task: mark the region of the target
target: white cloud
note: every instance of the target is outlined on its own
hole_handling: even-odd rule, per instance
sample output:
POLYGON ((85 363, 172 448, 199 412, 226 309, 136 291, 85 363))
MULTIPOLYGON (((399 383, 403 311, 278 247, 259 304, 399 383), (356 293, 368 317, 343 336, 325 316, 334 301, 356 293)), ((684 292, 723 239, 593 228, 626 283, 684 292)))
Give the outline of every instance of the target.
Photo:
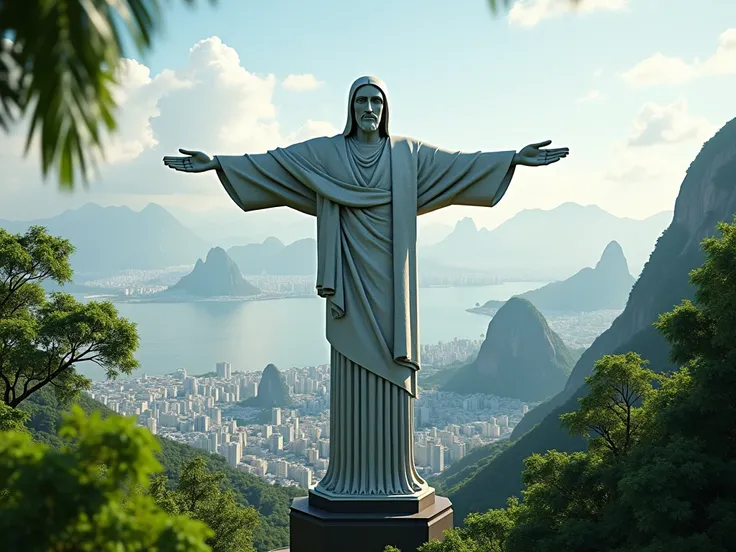
POLYGON ((658 52, 640 62, 622 74, 622 78, 631 86, 640 87, 664 84, 682 84, 698 78, 715 75, 736 74, 736 28, 731 28, 722 33, 718 39, 718 45, 714 54, 705 61, 695 59, 690 62, 678 57, 667 56, 658 52))
POLYGON ((603 100, 603 97, 599 90, 592 89, 576 101, 583 103, 586 103, 603 100))
MULTIPOLYGON (((172 203, 225 206, 230 201, 213 175, 186 175, 164 168, 161 159, 164 155, 177 155, 178 148, 197 149, 212 154, 260 153, 270 149, 321 135, 333 135, 338 132, 329 122, 308 120, 295 130, 281 128, 274 99, 277 80, 275 75, 255 75, 242 66, 238 53, 215 36, 196 43, 189 51, 188 63, 182 70, 165 70, 154 76, 144 64, 134 60, 124 60, 120 66, 119 86, 114 92, 120 108, 117 114, 118 132, 105 140, 106 160, 99 168, 99 177, 92 182, 88 192, 79 191, 67 201, 77 203, 95 201, 104 204, 113 199, 131 204, 168 196, 172 203)), ((26 160, 16 156, 2 159, 5 174, 23 181, 24 197, 7 198, 21 205, 29 205, 38 197, 59 201, 58 208, 68 200, 49 196, 49 186, 56 187, 55 181, 42 187, 37 152, 32 150, 26 160)), ((14 133, 0 137, 0 152, 20 149, 23 135, 20 127, 14 133)))
POLYGON ((603 70, 601 67, 593 72, 593 76, 596 78, 600 78, 603 74, 603 70))
POLYGON ((628 146, 648 146, 660 144, 676 143, 691 140, 699 140, 703 141, 713 135, 717 128, 702 117, 694 116, 688 113, 688 107, 685 99, 680 99, 668 105, 660 105, 653 103, 648 103, 643 106, 632 123, 632 129, 628 142, 628 146))
POLYGON ((529 28, 535 26, 543 20, 557 17, 570 12, 621 11, 628 8, 629 0, 583 0, 576 6, 569 0, 518 0, 513 6, 509 13, 509 23, 514 26, 525 27, 529 28))
POLYGON ((717 49, 713 56, 704 62, 704 67, 707 72, 714 75, 728 74, 732 74, 736 73, 736 28, 731 28, 722 33, 719 37, 717 49))
POLYGON ((680 58, 668 57, 660 53, 657 53, 640 62, 626 72, 624 72, 622 76, 627 83, 632 86, 647 86, 659 84, 682 84, 694 78, 698 72, 697 68, 694 64, 690 64, 680 58))
POLYGON ((285 89, 298 92, 314 90, 324 85, 324 82, 320 81, 312 74, 293 74, 286 77, 282 84, 285 89))

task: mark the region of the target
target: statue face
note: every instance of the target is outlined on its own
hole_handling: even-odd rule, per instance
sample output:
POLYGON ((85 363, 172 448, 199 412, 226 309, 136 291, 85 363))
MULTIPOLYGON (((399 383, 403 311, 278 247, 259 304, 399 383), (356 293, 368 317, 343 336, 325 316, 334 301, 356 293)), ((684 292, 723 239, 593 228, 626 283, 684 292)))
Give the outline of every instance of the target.
POLYGON ((372 85, 363 85, 356 92, 353 104, 353 109, 355 120, 359 127, 364 132, 371 133, 377 131, 382 117, 384 106, 384 98, 382 92, 376 87, 372 85))

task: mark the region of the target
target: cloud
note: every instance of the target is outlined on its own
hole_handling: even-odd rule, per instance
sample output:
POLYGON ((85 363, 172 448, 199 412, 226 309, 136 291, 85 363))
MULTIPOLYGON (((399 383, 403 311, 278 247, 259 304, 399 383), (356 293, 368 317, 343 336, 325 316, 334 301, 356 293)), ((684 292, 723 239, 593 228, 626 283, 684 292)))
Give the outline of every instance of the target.
POLYGON ((633 87, 640 87, 671 84, 683 84, 698 78, 716 75, 736 74, 736 28, 731 28, 722 33, 718 39, 717 49, 714 54, 704 61, 696 59, 690 62, 678 57, 666 56, 660 51, 641 61, 621 75, 625 82, 633 87))
POLYGON ((324 85, 324 82, 320 81, 312 74, 293 74, 286 77, 282 84, 285 89, 298 92, 314 90, 324 85))
MULTIPOLYGON (((190 50, 187 64, 180 71, 165 70, 154 76, 144 64, 134 60, 123 60, 119 70, 119 86, 114 92, 120 108, 117 114, 118 132, 106 139, 106 160, 99 168, 99 176, 90 184, 90 193, 74 193, 78 202, 97 201, 104 204, 111 197, 127 197, 131 203, 151 197, 171 197, 173 202, 205 203, 218 200, 221 206, 230 201, 213 175, 185 175, 165 168, 160 159, 165 155, 177 155, 178 148, 197 149, 212 154, 258 153, 320 135, 333 135, 338 132, 329 122, 308 120, 294 130, 281 128, 274 99, 277 78, 271 74, 263 75, 252 73, 242 66, 238 53, 215 36, 195 44, 190 50)), ((29 204, 36 197, 49 197, 49 186, 56 187, 56 182, 48 182, 46 187, 41 186, 37 151, 31 151, 27 159, 13 158, 2 159, 5 173, 23 181, 25 199, 12 197, 21 204, 29 204)), ((17 150, 22 143, 23 134, 20 127, 11 136, 2 136, 2 151, 17 150)))
POLYGON ((668 105, 660 105, 653 103, 648 103, 643 106, 633 121, 631 133, 628 142, 628 146, 648 146, 660 144, 669 144, 693 140, 704 140, 711 136, 716 131, 716 127, 703 118, 694 116, 688 113, 688 107, 685 99, 680 99, 668 105))
POLYGON ((518 0, 513 6, 509 13, 509 25, 529 28, 535 26, 543 20, 554 18, 572 12, 617 11, 622 11, 628 8, 629 0, 584 0, 576 6, 569 0, 518 0))
POLYGON ((597 101, 601 101, 603 98, 599 90, 591 90, 577 100, 578 102, 583 103, 587 103, 597 101))
POLYGON ((593 73, 593 76, 596 78, 600 78, 603 74, 603 70, 602 68, 598 68, 600 69, 596 69, 593 73))

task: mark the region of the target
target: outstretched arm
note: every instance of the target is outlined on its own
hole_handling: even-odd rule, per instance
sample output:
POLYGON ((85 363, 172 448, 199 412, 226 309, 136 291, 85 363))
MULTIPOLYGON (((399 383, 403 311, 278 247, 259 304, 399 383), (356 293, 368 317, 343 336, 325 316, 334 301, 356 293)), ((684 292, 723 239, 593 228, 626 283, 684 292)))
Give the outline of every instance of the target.
POLYGON ((569 154, 569 148, 541 149, 552 141, 545 141, 526 146, 519 151, 466 153, 449 151, 423 143, 419 145, 417 169, 418 173, 418 214, 424 214, 451 205, 463 205, 493 207, 498 203, 505 193, 513 177, 516 166, 543 166, 555 163, 569 154))
POLYGON ((244 211, 251 211, 285 206, 310 215, 316 215, 316 194, 297 177, 289 171, 269 153, 250 155, 228 156, 217 156, 211 158, 203 152, 179 149, 184 156, 165 156, 163 161, 166 166, 177 171, 189 173, 199 173, 215 170, 223 186, 233 201, 244 211))

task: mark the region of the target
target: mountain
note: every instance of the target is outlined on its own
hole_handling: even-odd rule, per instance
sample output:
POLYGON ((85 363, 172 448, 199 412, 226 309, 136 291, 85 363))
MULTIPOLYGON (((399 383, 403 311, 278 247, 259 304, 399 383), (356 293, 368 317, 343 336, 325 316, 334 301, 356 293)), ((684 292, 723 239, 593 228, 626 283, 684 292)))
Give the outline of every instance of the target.
MULTIPOLYGON (((520 294, 518 297, 526 299, 543 312, 557 311, 578 312, 623 309, 635 281, 629 272, 627 262, 621 247, 615 240, 606 246, 600 259, 594 268, 587 267, 565 280, 551 283, 543 287, 520 294)), ((504 302, 492 300, 477 309, 468 310, 482 312, 503 306, 504 302)))
POLYGON ((183 277, 173 286, 161 293, 172 293, 183 292, 189 295, 204 297, 211 297, 234 296, 242 297, 260 294, 260 290, 248 282, 242 275, 237 266, 223 249, 218 246, 210 250, 204 262, 199 258, 191 273, 183 277))
POLYGON ((420 258, 437 261, 445 265, 491 270, 497 275, 506 279, 527 280, 557 280, 565 278, 583 266, 593 266, 605 245, 616 240, 627 253, 634 274, 638 274, 653 248, 655 241, 672 219, 672 212, 663 212, 642 220, 617 217, 594 205, 584 206, 573 203, 566 203, 550 210, 533 209, 522 211, 493 230, 477 229, 470 217, 459 221, 452 233, 435 246, 419 248, 420 258))
POLYGON ((689 272, 700 266, 705 258, 699 244, 703 239, 714 234, 717 221, 731 221, 736 213, 736 119, 732 119, 706 143, 687 171, 676 202, 673 221, 657 242, 655 249, 632 290, 625 309, 608 330, 599 336, 577 362, 563 391, 527 413, 511 434, 515 442, 475 475, 448 491, 447 495, 452 501, 458 519, 462 519, 468 512, 503 507, 509 494, 520 495, 523 459, 534 453, 543 453, 548 450, 568 451, 583 450, 586 445, 582 439, 570 436, 559 424, 559 415, 578 408, 578 399, 585 394, 584 379, 592 373, 593 364, 604 355, 635 351, 650 362, 650 368, 658 372, 674 369, 668 358, 669 348, 665 340, 652 325, 661 313, 669 311, 684 298, 693 300, 694 290, 689 281, 689 272))
POLYGON ((317 268, 317 259, 316 240, 312 238, 299 239, 287 246, 277 238, 269 237, 261 243, 257 243, 240 246, 234 246, 228 249, 228 253, 240 268, 241 272, 245 274, 259 274, 266 273, 272 275, 315 275, 317 268))
POLYGON ((150 204, 138 212, 124 206, 103 207, 91 202, 78 209, 66 211, 55 217, 30 221, 0 221, 0 226, 12 232, 23 232, 33 225, 45 226, 51 234, 70 239, 77 251, 71 256, 71 262, 76 274, 75 281, 79 282, 82 277, 89 279, 107 276, 126 269, 161 269, 173 266, 190 264, 192 259, 203 255, 210 246, 184 226, 164 208, 156 204, 150 204))
POLYGON ((436 244, 444 239, 453 231, 453 227, 450 225, 433 223, 425 224, 418 223, 417 230, 417 244, 420 246, 428 246, 436 244))
POLYGON ((534 402, 540 401, 557 393, 562 390, 575 362, 572 353, 555 332, 551 330, 541 313, 526 299, 515 297, 508 300, 492 319, 488 327, 484 341, 475 360, 462 368, 443 386, 441 390, 465 394, 482 393, 534 402))
POLYGON ((287 243, 306 238, 316 239, 316 217, 302 214, 288 208, 277 208, 245 213, 233 203, 224 208, 208 211, 191 211, 173 206, 170 211, 185 225, 207 241, 217 244, 226 249, 235 246, 261 242, 269 237, 275 237, 281 241, 287 243))
POLYGON ((242 403, 246 406, 270 408, 268 407, 285 407, 290 406, 292 402, 286 382, 284 377, 275 365, 269 363, 264 369, 258 388, 258 393, 256 397, 251 397, 242 403))

